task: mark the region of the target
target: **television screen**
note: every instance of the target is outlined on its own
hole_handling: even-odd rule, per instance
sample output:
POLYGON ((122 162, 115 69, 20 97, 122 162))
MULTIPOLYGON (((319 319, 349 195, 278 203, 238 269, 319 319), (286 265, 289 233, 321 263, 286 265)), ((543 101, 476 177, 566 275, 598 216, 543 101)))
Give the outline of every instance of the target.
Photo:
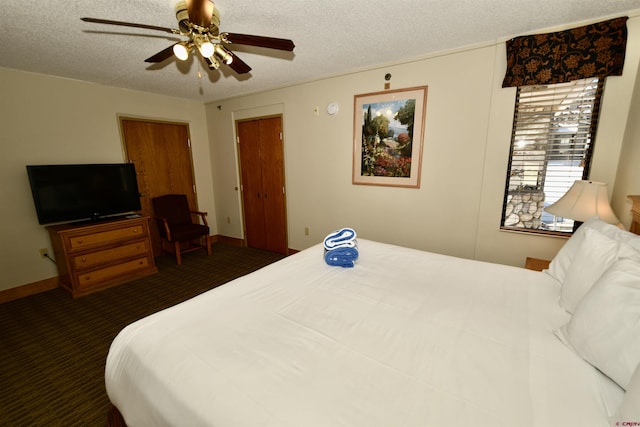
POLYGON ((97 220, 113 215, 130 213, 141 209, 140 198, 136 177, 134 163, 124 163, 122 164, 84 164, 62 165, 30 165, 26 166, 39 223, 44 224, 75 221, 88 219, 97 220))

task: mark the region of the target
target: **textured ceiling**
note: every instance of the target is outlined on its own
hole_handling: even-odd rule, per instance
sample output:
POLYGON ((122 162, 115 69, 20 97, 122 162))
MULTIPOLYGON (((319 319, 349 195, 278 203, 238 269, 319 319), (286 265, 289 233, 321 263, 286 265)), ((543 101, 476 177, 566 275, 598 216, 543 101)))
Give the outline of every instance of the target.
POLYGON ((293 53, 234 45, 234 52, 254 69, 241 77, 223 65, 219 71, 210 71, 194 57, 183 63, 172 58, 160 64, 146 64, 144 59, 180 40, 179 36, 154 31, 81 22, 81 16, 177 28, 174 11, 175 0, 103 0, 81 1, 55 0, 1 0, 0 24, 2 39, 0 46, 0 66, 114 86, 209 102, 249 93, 427 55, 434 52, 526 34, 536 30, 567 24, 620 16, 624 12, 640 8, 640 0, 318 0, 219 0, 215 2, 221 14, 221 31, 259 35, 292 39, 296 46, 293 53))

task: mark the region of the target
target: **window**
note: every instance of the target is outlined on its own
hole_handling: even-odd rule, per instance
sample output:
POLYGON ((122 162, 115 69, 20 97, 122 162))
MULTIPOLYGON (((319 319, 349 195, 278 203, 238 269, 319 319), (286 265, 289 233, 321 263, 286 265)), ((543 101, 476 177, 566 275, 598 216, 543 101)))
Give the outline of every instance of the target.
POLYGON ((557 201, 571 186, 575 180, 588 179, 604 79, 589 78, 565 83, 543 86, 528 86, 518 87, 517 92, 510 152, 501 223, 501 229, 542 232, 554 234, 572 232, 573 220, 553 216, 542 209, 557 201))

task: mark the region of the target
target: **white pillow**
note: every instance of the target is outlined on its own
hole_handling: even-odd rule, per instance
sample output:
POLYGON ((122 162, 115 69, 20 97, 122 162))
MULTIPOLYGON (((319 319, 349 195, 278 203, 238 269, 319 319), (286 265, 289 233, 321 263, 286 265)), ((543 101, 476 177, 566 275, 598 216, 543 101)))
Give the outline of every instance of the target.
POLYGON ((584 239, 584 234, 587 229, 593 229, 600 232, 611 239, 629 244, 635 250, 640 252, 640 236, 624 230, 614 225, 605 222, 596 217, 592 217, 586 221, 576 230, 559 251, 552 261, 547 272, 549 274, 561 283, 563 283, 567 272, 576 254, 584 239))
POLYGON ((560 301, 563 308, 570 313, 574 313, 579 302, 610 265, 616 260, 620 244, 616 241, 595 230, 587 227, 584 231, 581 243, 576 252, 574 258, 566 272, 565 278, 561 288, 560 301))
POLYGON ((640 262, 636 259, 623 258, 617 261, 604 273, 582 299, 569 323, 556 332, 561 339, 572 347, 577 354, 608 376, 624 389, 628 388, 633 374, 640 361, 640 262))
POLYGON ((618 423, 616 425, 613 421, 611 425, 623 426, 626 421, 628 426, 632 422, 640 423, 640 365, 638 365, 632 377, 622 402, 618 410, 617 416, 612 420, 618 423))
POLYGON ((546 272, 548 274, 555 278, 558 282, 563 283, 565 279, 565 276, 574 258, 576 253, 584 238, 584 234, 588 226, 585 227, 586 221, 573 234, 564 244, 556 255, 552 260, 546 272))

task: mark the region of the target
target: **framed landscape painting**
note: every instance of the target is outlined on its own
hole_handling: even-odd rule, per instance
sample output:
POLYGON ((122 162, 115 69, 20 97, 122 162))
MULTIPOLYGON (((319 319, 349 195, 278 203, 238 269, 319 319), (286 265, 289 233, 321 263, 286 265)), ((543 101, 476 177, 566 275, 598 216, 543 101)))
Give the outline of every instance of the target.
POLYGON ((355 95, 354 100, 353 184, 390 186, 419 188, 424 128, 426 113, 427 86, 355 95))

